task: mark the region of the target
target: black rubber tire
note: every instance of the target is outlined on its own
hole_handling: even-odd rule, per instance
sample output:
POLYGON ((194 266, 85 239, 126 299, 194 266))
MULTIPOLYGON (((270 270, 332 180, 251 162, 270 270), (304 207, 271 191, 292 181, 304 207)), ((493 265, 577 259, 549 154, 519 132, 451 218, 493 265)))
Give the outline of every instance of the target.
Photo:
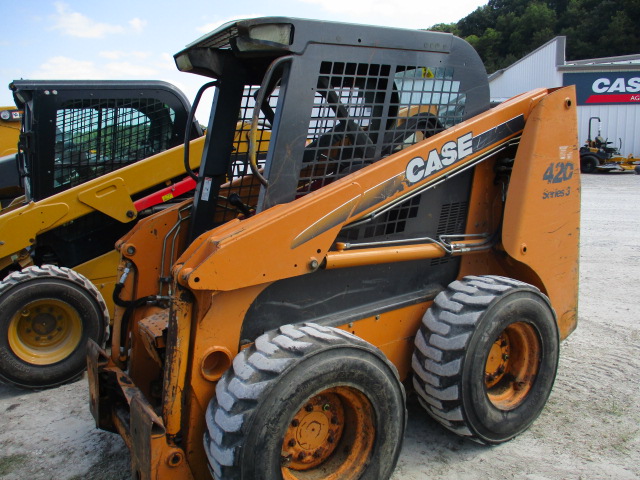
POLYGON ((587 173, 585 174, 595 173, 599 164, 598 158, 592 155, 586 155, 581 157, 580 162, 580 167, 581 173, 587 173))
POLYGON ((86 345, 89 337, 102 346, 106 340, 109 323, 109 314, 105 303, 99 291, 87 278, 68 268, 49 265, 29 267, 10 274, 0 284, 0 379, 21 388, 34 389, 48 388, 69 382, 74 379, 86 369, 86 345), (55 302, 73 314, 74 318, 70 328, 75 329, 75 324, 81 325, 82 333, 75 332, 77 340, 68 347, 69 352, 58 353, 62 358, 58 358, 47 364, 32 363, 19 356, 11 345, 9 335, 17 328, 11 326, 15 316, 26 306, 35 302, 51 302, 55 302))
MULTIPOLYGON (((312 324, 284 326, 260 336, 251 347, 240 352, 229 369, 217 384, 215 397, 207 408, 204 444, 212 474, 217 479, 272 480, 282 478, 281 465, 284 436, 299 411, 317 394, 329 388, 345 388, 358 390, 370 402, 372 415, 368 416, 375 428, 373 445, 367 451, 368 460, 357 465, 363 469, 351 478, 374 479, 388 479, 394 470, 401 448, 407 415, 404 390, 395 368, 376 347, 344 331, 312 324)), ((294 478, 325 478, 319 467, 308 470, 306 474, 296 470, 294 478)), ((329 469, 327 463, 340 458, 346 434, 337 443, 338 447, 323 465, 329 469)))
MULTIPOLYGON (((555 315, 548 298, 533 286, 513 279, 495 276, 469 276, 451 283, 436 299, 425 315, 415 341, 416 345, 412 361, 414 386, 424 407, 431 416, 449 430, 483 444, 498 444, 509 440, 527 429, 541 412, 549 396, 555 379, 559 354, 559 335, 555 315), (493 401, 489 396, 486 381, 489 377, 485 370, 489 354, 502 333, 517 327, 531 333, 531 340, 526 345, 535 344, 538 353, 530 355, 533 375, 528 377, 527 389, 519 393, 522 397, 507 409, 493 401)), ((508 388, 516 392, 524 382, 513 381, 508 388)), ((517 359, 520 354, 516 345, 510 355, 517 359)), ((505 375, 505 382, 511 380, 505 375)))

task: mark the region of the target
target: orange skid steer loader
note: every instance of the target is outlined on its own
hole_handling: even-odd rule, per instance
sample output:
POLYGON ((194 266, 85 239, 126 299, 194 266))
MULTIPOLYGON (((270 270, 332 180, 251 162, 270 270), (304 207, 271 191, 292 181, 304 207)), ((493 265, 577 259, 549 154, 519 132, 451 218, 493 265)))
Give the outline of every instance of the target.
POLYGON ((214 78, 218 82, 194 198, 141 221, 116 245, 121 254, 110 355, 91 342, 88 357, 92 412, 99 428, 119 433, 130 448, 133 479, 389 479, 398 460, 407 417, 403 382, 414 387, 427 413, 448 429, 483 444, 504 443, 528 428, 544 407, 555 379, 560 341, 576 328, 580 191, 574 89, 535 90, 490 109, 486 71, 473 48, 449 34, 284 18, 260 18, 233 22, 194 42, 175 56, 179 69, 214 78), (270 135, 266 155, 257 155, 265 133, 270 135))

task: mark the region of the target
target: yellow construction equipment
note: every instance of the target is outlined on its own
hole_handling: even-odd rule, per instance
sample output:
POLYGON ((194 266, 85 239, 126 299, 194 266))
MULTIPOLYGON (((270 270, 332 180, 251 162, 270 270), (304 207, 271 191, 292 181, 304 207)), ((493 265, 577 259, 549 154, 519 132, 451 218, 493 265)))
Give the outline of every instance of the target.
POLYGON ((138 479, 388 479, 397 463, 407 418, 404 381, 410 380, 427 412, 446 428, 485 445, 503 443, 527 429, 543 409, 555 379, 560 342, 577 327, 580 171, 574 87, 534 90, 490 109, 487 75, 478 55, 466 42, 449 34, 277 17, 234 21, 195 41, 174 57, 180 70, 214 78, 218 81, 194 198, 142 220, 116 244, 122 256, 114 298, 117 304, 110 354, 90 341, 88 360, 92 413, 99 428, 119 433, 131 451, 132 476, 138 479), (269 134, 266 156, 259 150, 269 134))
POLYGON ((15 159, 20 131, 22 115, 22 111, 14 107, 0 107, 0 200, 3 204, 9 200, 14 198, 22 194, 17 167, 15 159))
POLYGON ((22 112, 14 107, 0 107, 0 157, 16 153, 21 124, 22 112))
POLYGON ((18 153, 7 164, 22 182, 25 196, 15 199, 0 212, 0 322, 0 379, 21 387, 40 388, 58 385, 78 376, 86 367, 86 342, 90 338, 104 344, 113 309, 112 294, 120 254, 114 250, 115 241, 141 218, 164 206, 170 200, 193 188, 195 181, 185 178, 183 151, 184 134, 193 139, 191 151, 198 166, 204 140, 200 126, 194 123, 186 128, 190 105, 183 94, 169 83, 153 81, 41 81, 18 80, 10 85, 17 105, 24 113, 18 153))
POLYGON ((600 128, 601 122, 599 117, 591 117, 589 120, 589 129, 588 138, 584 145, 580 147, 581 169, 581 173, 608 172, 615 172, 634 171, 640 175, 640 158, 637 158, 630 154, 626 157, 621 154, 622 144, 622 140, 619 138, 619 148, 611 147, 612 142, 602 137, 600 128), (593 120, 598 121, 598 134, 592 139, 591 129, 593 120))

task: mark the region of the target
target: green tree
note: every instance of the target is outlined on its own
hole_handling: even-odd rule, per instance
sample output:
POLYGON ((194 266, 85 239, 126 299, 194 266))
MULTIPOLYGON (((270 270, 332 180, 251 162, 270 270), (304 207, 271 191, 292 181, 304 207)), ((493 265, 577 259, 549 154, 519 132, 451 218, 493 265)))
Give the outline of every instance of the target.
POLYGON ((457 36, 462 36, 456 23, 451 23, 447 24, 445 23, 442 23, 431 26, 428 30, 448 33, 452 33, 457 36))
POLYGON ((640 17, 640 0, 489 0, 487 3, 456 23, 435 25, 432 29, 453 33, 464 38, 476 48, 489 72, 504 68, 557 35, 567 35, 567 58, 576 60, 589 58, 640 53, 640 38, 637 21, 640 17))

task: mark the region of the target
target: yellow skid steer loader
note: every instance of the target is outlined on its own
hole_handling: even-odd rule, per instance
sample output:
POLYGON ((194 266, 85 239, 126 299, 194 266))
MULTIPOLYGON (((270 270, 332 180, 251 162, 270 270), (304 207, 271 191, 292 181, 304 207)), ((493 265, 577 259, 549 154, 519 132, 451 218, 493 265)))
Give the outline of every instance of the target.
POLYGON ((204 141, 202 129, 195 123, 187 124, 190 106, 184 95, 172 85, 156 81, 44 81, 17 80, 10 85, 17 105, 24 114, 17 153, 3 163, 3 173, 5 168, 22 184, 24 195, 14 199, 0 213, 0 315, 0 379, 20 387, 41 388, 57 385, 73 379, 85 369, 86 343, 91 338, 101 344, 105 342, 113 306, 111 296, 120 255, 114 249, 115 241, 141 218, 160 208, 168 201, 192 189, 196 183, 184 174, 183 144, 186 137, 194 141, 191 150, 197 166, 204 141))

